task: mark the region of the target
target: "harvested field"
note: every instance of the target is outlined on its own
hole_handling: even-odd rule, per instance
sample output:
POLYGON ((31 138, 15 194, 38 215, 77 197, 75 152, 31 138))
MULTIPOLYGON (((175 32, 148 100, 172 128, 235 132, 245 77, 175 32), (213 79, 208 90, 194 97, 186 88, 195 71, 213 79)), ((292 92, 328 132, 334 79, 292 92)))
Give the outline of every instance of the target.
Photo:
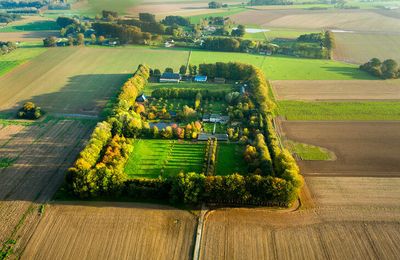
POLYGON ((400 80, 318 80, 309 81, 307 80, 298 80, 294 81, 290 80, 283 80, 281 81, 273 81, 271 82, 275 97, 279 100, 330 100, 400 100, 400 80))
POLYGON ((19 32, 0 32, 0 41, 10 41, 17 42, 15 41, 26 42, 41 41, 45 38, 51 36, 56 36, 60 33, 57 31, 21 31, 19 32))
POLYGON ((323 258, 332 259, 396 259, 400 251, 400 246, 396 242, 400 237, 400 207, 398 199, 400 179, 370 178, 345 178, 307 177, 306 180, 312 195, 316 200, 316 208, 289 212, 276 211, 269 209, 221 209, 210 212, 206 219, 201 248, 201 259, 319 259, 323 258))
POLYGON ((400 122, 338 122, 286 121, 282 121, 283 132, 287 138, 296 141, 314 145, 326 148, 335 153, 337 161, 298 161, 303 174, 310 175, 317 175, 326 176, 330 175, 345 176, 400 176, 400 162, 399 158, 400 150, 400 122))
MULTIPOLYGON (((50 121, 46 123, 42 123, 29 126, 17 126, 9 125, 0 129, 0 154, 5 157, 15 160, 13 164, 9 167, 0 169, 0 245, 12 236, 19 234, 16 229, 17 225, 31 209, 36 207, 38 203, 49 200, 53 195, 63 181, 65 171, 72 163, 81 148, 81 141, 88 135, 93 123, 82 123, 78 121, 63 120, 61 121, 50 121)), ((32 232, 32 226, 28 225, 26 226, 19 226, 23 232, 32 232)), ((24 224, 23 220, 20 224, 24 224)))
POLYGON ((14 111, 26 101, 33 101, 47 111, 52 113, 98 115, 110 97, 114 96, 125 80, 133 74, 139 64, 145 63, 151 66, 156 66, 162 70, 169 65, 176 69, 187 61, 188 53, 183 51, 152 50, 148 48, 134 47, 126 48, 58 48, 50 49, 23 66, 17 68, 0 78, 0 92, 5 93, 0 98, 0 111, 14 111), (172 54, 174 58, 172 62, 169 58, 172 54), (11 92, 9 86, 14 86, 11 92))
POLYGON ((398 47, 400 44, 400 34, 372 33, 335 33, 335 42, 334 59, 348 62, 361 64, 366 62, 375 57, 383 60, 388 59, 393 59, 400 63, 400 51, 398 47))
POLYGON ((252 10, 233 15, 230 17, 236 22, 240 24, 253 24, 260 25, 264 27, 293 28, 306 29, 333 29, 372 32, 398 32, 400 29, 400 24, 399 19, 379 14, 379 13, 367 10, 318 10, 314 11, 310 10, 292 9, 290 10, 252 10))
POLYGON ((37 228, 22 257, 24 259, 191 259, 194 235, 197 222, 195 216, 186 211, 176 209, 164 206, 140 204, 118 203, 82 203, 74 205, 52 204, 47 208, 46 215, 37 228))

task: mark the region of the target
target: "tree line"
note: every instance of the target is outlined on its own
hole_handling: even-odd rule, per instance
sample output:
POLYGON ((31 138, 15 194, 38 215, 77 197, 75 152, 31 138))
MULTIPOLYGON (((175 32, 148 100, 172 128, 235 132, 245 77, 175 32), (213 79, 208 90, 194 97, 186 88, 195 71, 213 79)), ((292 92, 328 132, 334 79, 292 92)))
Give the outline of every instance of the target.
POLYGON ((7 41, 9 42, 4 42, 0 41, 0 55, 4 55, 13 51, 17 49, 17 45, 13 42, 7 41))
POLYGON ((364 64, 360 65, 360 69, 367 72, 372 75, 383 79, 395 79, 400 77, 400 69, 398 64, 395 60, 391 59, 384 60, 383 63, 380 59, 376 58, 374 58, 364 64))

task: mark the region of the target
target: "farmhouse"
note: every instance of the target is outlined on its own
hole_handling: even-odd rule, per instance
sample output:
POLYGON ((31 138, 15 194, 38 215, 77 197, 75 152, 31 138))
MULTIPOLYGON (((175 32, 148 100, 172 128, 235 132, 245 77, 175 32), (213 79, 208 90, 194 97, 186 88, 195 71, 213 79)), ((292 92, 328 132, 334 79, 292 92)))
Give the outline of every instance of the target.
POLYGON ((166 72, 165 73, 164 72, 160 78, 160 83, 179 83, 181 80, 182 79, 180 74, 176 73, 172 73, 166 72))
POLYGON ((229 116, 225 116, 217 114, 207 114, 203 116, 202 121, 204 122, 219 123, 226 124, 229 120, 229 116))
POLYGON ((207 76, 199 75, 198 75, 194 77, 194 82, 198 82, 202 83, 207 82, 207 76))

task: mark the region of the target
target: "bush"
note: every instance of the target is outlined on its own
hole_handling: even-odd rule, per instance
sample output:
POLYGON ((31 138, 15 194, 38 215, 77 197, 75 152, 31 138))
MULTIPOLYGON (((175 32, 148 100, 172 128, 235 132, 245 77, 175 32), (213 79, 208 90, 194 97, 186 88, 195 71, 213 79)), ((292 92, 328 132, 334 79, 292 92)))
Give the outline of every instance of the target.
POLYGON ((33 102, 26 102, 21 109, 20 108, 17 114, 17 117, 23 119, 30 119, 35 120, 40 118, 43 114, 43 112, 40 107, 36 106, 33 102))

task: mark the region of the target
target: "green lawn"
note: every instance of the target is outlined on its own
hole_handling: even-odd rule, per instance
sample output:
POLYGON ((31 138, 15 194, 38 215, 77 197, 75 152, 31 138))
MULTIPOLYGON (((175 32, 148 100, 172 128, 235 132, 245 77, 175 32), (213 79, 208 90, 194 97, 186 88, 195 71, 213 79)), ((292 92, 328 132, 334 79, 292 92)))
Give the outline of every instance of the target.
MULTIPOLYGON (((216 122, 215 133, 218 134, 225 134, 227 130, 227 129, 225 124, 217 123, 216 122)), ((208 133, 212 133, 214 130, 214 123, 203 123, 203 128, 204 132, 208 133)))
POLYGON ((14 68, 21 64, 22 64, 33 58, 46 51, 46 49, 44 48, 18 48, 18 49, 8 54, 4 55, 0 55, 0 76, 1 76, 12 70, 14 68))
POLYGON ((11 25, 0 29, 0 32, 10 32, 29 31, 34 31, 53 30, 59 30, 60 28, 55 21, 34 21, 36 22, 31 22, 26 24, 18 25, 11 25))
POLYGON ((263 69, 267 79, 274 80, 340 80, 363 79, 373 79, 373 77, 358 69, 358 65, 349 64, 341 62, 329 60, 308 59, 291 57, 277 56, 267 56, 242 53, 216 52, 206 51, 193 51, 191 57, 190 63, 193 64, 223 62, 239 62, 252 64, 263 69))
POLYGON ((356 102, 314 102, 292 101, 278 101, 278 108, 279 114, 290 120, 360 120, 358 121, 367 120, 400 120, 400 102, 388 101, 378 101, 374 102, 370 101, 356 102))
POLYGON ((286 149, 287 147, 290 151, 290 152, 295 154, 302 160, 329 160, 333 159, 333 154, 328 151, 320 147, 292 141, 286 141, 285 143, 286 149))
POLYGON ((217 158, 216 171, 216 175, 223 175, 221 176, 237 173, 245 174, 247 171, 247 167, 246 163, 243 159, 243 150, 244 150, 243 146, 235 143, 226 143, 218 142, 217 158))
POLYGON ((201 143, 173 140, 136 140, 134 143, 134 150, 129 159, 125 168, 125 171, 130 178, 157 178, 161 176, 165 177, 175 175, 181 171, 186 172, 195 172, 199 173, 202 171, 205 149, 205 143, 201 143))
POLYGON ((152 91, 163 88, 169 88, 190 89, 196 89, 203 90, 205 89, 211 91, 228 91, 232 90, 232 85, 230 84, 223 84, 201 83, 192 83, 182 82, 180 83, 149 83, 146 87, 144 91, 145 95, 151 95, 152 91))

